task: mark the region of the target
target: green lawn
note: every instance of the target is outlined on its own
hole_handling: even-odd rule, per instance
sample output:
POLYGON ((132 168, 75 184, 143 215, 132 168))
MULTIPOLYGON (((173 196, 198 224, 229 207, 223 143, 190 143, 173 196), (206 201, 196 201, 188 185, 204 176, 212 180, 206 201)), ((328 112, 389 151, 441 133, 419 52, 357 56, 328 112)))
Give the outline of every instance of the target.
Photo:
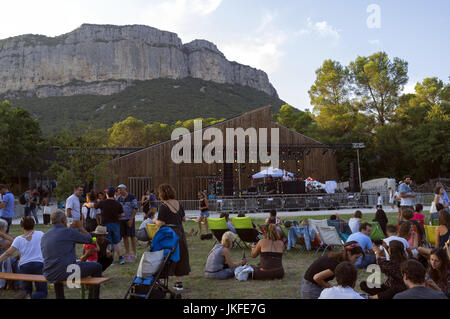
MULTIPOLYGON (((192 273, 183 279, 184 291, 182 292, 183 298, 193 299, 200 298, 260 298, 265 299, 280 298, 300 298, 300 281, 307 268, 321 253, 316 255, 312 252, 300 253, 297 248, 285 253, 283 257, 283 264, 285 271, 285 276, 282 280, 266 281, 253 281, 239 282, 233 279, 223 281, 206 279, 203 272, 208 253, 213 244, 213 240, 202 241, 197 237, 188 237, 188 244, 192 273)), ((132 263, 123 265, 117 263, 106 270, 103 275, 112 279, 101 287, 101 298, 122 299, 137 270, 139 259, 132 263)), ((80 298, 80 289, 71 289, 65 288, 66 298, 80 298)), ((242 257, 242 249, 232 249, 232 256, 234 261, 239 261, 242 257)), ((366 279, 369 274, 360 269, 356 288, 359 292, 359 282, 366 279)), ((11 298, 18 292, 0 290, 0 298, 11 298)), ((388 213, 389 223, 396 224, 397 213, 388 213)), ((197 225, 191 221, 185 223, 185 230, 197 229, 197 225)), ((259 259, 249 259, 250 251, 246 250, 246 255, 251 265, 258 265, 259 259)), ((12 226, 10 235, 17 236, 20 232, 19 226, 12 226)), ((363 221, 370 221, 374 218, 374 214, 364 214, 363 221)), ((38 225, 37 230, 47 231, 51 226, 38 225)), ((146 244, 140 243, 138 249, 139 255, 143 252, 146 244)), ((53 288, 49 288, 49 298, 55 297, 53 288)), ((262 224, 265 219, 254 219, 255 224, 262 224)), ((282 219, 294 219, 299 220, 308 217, 297 217, 287 218, 282 219)), ((315 220, 329 217, 327 216, 314 216, 315 220)), ((351 215, 341 215, 348 220, 351 215)), ((170 283, 172 287, 175 278, 171 278, 170 283)), ((81 256, 81 244, 77 248, 81 256)), ((426 213, 426 218, 430 214, 426 213)))

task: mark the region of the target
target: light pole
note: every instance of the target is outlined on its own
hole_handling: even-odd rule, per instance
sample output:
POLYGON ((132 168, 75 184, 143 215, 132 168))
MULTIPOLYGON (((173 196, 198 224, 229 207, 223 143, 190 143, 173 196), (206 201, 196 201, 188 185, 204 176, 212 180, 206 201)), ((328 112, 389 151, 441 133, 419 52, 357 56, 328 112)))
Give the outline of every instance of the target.
POLYGON ((365 148, 365 147, 364 143, 353 143, 353 148, 357 150, 357 158, 358 168, 359 180, 359 184, 360 192, 362 192, 362 188, 361 173, 360 166, 359 153, 359 149, 361 149, 365 148))

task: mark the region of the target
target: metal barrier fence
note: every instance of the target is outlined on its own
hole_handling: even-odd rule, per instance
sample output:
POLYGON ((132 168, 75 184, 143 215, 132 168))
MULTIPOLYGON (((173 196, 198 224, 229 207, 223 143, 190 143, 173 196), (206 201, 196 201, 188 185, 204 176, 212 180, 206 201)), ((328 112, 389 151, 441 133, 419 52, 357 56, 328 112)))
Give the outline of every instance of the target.
MULTIPOLYGON (((209 199, 208 202, 210 211, 219 213, 224 212, 244 212, 248 213, 268 211, 275 209, 279 211, 319 210, 330 209, 357 208, 371 208, 376 206, 376 195, 372 194, 363 194, 357 193, 353 194, 345 193, 339 193, 337 194, 324 194, 284 196, 260 196, 241 198, 231 198, 209 199)), ((199 200, 179 200, 185 210, 199 210, 199 200)), ((158 201, 158 208, 162 202, 158 201)))
MULTIPOLYGON (((377 194, 353 193, 337 193, 333 194, 306 194, 290 195, 258 196, 236 198, 228 197, 230 198, 209 199, 208 202, 211 212, 221 213, 222 212, 244 212, 248 213, 259 212, 266 212, 275 209, 278 211, 307 211, 337 209, 375 208, 377 204, 377 194)), ((422 193, 416 193, 415 203, 420 203, 425 206, 429 206, 434 197, 434 194, 422 193)), ((199 200, 179 200, 186 211, 188 210, 192 211, 199 210, 199 200)), ((388 207, 389 193, 383 194, 384 205, 388 207)), ((158 201, 158 208, 162 202, 158 201)))

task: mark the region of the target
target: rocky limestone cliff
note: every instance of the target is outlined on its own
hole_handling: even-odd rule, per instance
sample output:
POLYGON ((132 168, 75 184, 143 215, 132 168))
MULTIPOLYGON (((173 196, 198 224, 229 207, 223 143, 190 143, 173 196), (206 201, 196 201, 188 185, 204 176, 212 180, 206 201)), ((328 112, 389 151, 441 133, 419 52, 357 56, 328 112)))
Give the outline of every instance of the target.
POLYGON ((237 84, 254 88, 273 96, 278 97, 265 72, 227 60, 214 44, 205 40, 196 40, 183 45, 177 34, 142 25, 121 26, 84 24, 79 28, 66 34, 52 38, 38 35, 24 35, 0 40, 0 94, 13 97, 19 95, 44 97, 51 96, 66 96, 83 94, 110 95, 118 92, 133 84, 133 80, 148 80, 161 78, 176 79, 191 77, 219 83, 237 84))

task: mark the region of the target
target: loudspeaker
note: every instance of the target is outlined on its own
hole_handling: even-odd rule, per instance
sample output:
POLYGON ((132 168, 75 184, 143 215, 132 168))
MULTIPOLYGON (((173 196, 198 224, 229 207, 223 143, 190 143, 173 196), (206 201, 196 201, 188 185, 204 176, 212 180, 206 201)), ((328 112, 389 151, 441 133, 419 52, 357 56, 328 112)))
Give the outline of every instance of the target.
POLYGON ((233 164, 231 163, 224 163, 223 166, 223 179, 224 183, 223 184, 224 196, 233 196, 233 185, 234 187, 233 180, 233 164))
POLYGON ((305 181, 288 181, 286 182, 282 182, 282 189, 284 194, 301 194, 305 193, 305 181))
POLYGON ((356 166, 355 162, 350 162, 350 170, 349 187, 349 191, 352 192, 358 192, 360 191, 359 186, 359 181, 357 169, 357 164, 356 166))

